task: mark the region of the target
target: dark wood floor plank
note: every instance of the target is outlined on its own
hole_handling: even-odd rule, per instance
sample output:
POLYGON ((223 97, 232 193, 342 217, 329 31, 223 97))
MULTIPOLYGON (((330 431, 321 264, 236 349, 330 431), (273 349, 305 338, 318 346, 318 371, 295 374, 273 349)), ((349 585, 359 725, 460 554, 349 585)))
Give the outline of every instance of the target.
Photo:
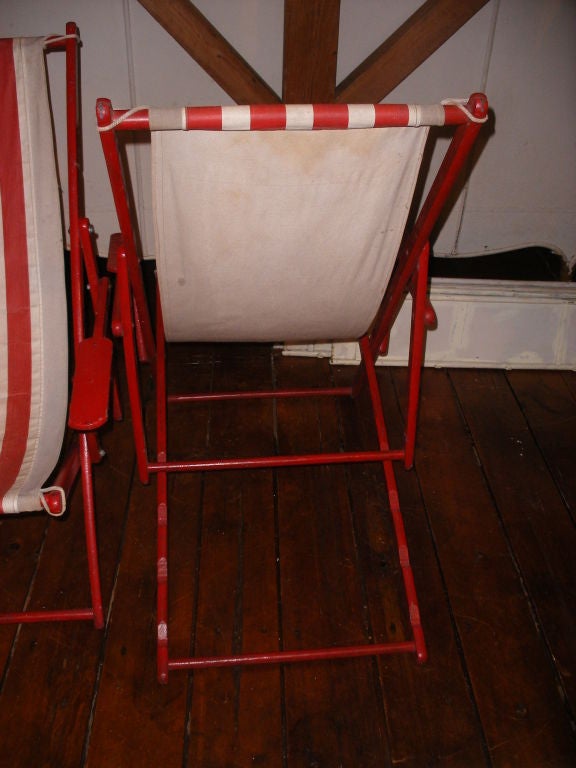
MULTIPOLYGON (((130 502, 122 561, 120 565, 88 753, 87 765, 96 768, 103 765, 181 765, 184 746, 188 683, 186 674, 170 676, 167 686, 159 685, 156 676, 156 490, 154 481, 144 487, 135 475, 130 502)), ((192 547, 196 537, 198 511, 201 501, 201 478, 196 476, 184 479, 185 491, 170 493, 169 516, 169 540, 172 555, 176 546, 192 547)), ((177 647, 188 645, 195 577, 193 564, 189 558, 170 570, 170 595, 181 596, 171 601, 169 642, 177 647)), ((169 360, 169 368, 179 369, 183 387, 209 389, 212 373, 211 363, 199 362, 193 350, 178 346, 169 360)), ((192 451, 204 448, 209 412, 201 406, 196 408, 192 426, 176 418, 171 424, 170 445, 186 438, 192 451)), ((148 413, 148 422, 153 425, 154 411, 151 403, 148 413)))
POLYGON ((576 371, 564 370, 562 373, 562 377, 564 382, 572 394, 573 398, 576 399, 576 371))
MULTIPOLYGON (((91 705, 104 632, 95 629, 90 622, 62 622, 22 626, 0 698, 0 743, 10 756, 10 766, 35 766, 40 754, 44 764, 70 766, 80 764, 90 721, 91 705)), ((87 606, 90 600, 87 577, 81 488, 78 484, 73 492, 65 520, 51 520, 30 601, 30 608, 87 606)), ((124 457, 111 455, 95 468, 95 491, 102 587, 105 606, 109 603, 131 480, 131 467, 124 457)), ((104 438, 105 449, 111 444, 122 445, 126 436, 125 424, 118 424, 115 431, 104 438)))
MULTIPOLYGON (((569 501, 573 482, 575 374, 571 372, 446 372, 426 370, 415 471, 396 472, 430 657, 423 667, 408 656, 220 672, 172 673, 167 687, 156 683, 155 640, 156 490, 130 478, 133 453, 129 419, 104 436, 109 456, 96 471, 98 516, 106 602, 114 583, 111 620, 104 634, 86 623, 0 628, 0 651, 7 669, 0 697, 0 742, 11 766, 238 766, 386 765, 509 766, 562 768, 576 763, 576 746, 567 708, 573 699, 573 554, 569 501)), ((404 636, 405 608, 396 591, 398 579, 381 474, 376 466, 225 474, 210 489, 200 475, 170 479, 171 639, 175 653, 224 645, 274 647, 280 642, 287 647, 404 636), (211 529, 200 513, 206 493, 213 516, 211 529), (243 584, 228 623, 229 592, 243 584), (202 612, 194 634, 195 595, 199 594, 202 612), (282 590, 282 614, 276 604, 278 584, 282 590)), ((227 452, 267 453, 271 448, 269 405, 227 408, 212 422, 214 405, 175 408, 170 448, 175 456, 204 455, 207 442, 217 440, 227 452)), ((30 603, 80 604, 86 597, 79 495, 76 490, 69 520, 49 522, 30 603)), ((277 437, 281 449, 356 446, 370 441, 370 412, 324 403, 281 403, 277 437)), ((44 538, 44 518, 0 520, 1 596, 22 602, 44 538)), ((222 384, 266 378, 271 349, 222 349, 214 359, 222 384)), ((214 383, 211 349, 178 344, 170 361, 179 388, 209 389, 214 383)), ((333 374, 325 360, 281 359, 278 378, 306 384, 351 378, 351 369, 333 374)), ((380 371, 379 376, 392 440, 399 441, 404 426, 394 397, 403 405, 404 371, 380 371)))
MULTIPOLYGON (((393 763, 416 768, 428 764, 483 766, 486 762, 479 723, 467 682, 457 642, 454 641, 452 620, 418 485, 416 473, 399 466, 396 471, 400 502, 405 524, 429 654, 429 660, 421 667, 412 656, 381 657, 379 667, 393 763)), ((399 601, 404 609, 403 588, 399 573, 394 535, 386 503, 387 496, 382 468, 377 465, 365 465, 359 473, 356 468, 350 472, 361 566, 365 573, 371 621, 376 639, 392 640, 407 629, 402 627, 406 611, 399 616, 392 610, 399 601)), ((374 431, 369 403, 364 396, 358 407, 342 400, 342 417, 349 447, 373 448, 374 431)), ((378 374, 391 445, 400 446, 403 439, 404 426, 389 371, 381 367, 378 374)), ((338 383, 349 383, 355 370, 347 367, 336 372, 338 383)))
POLYGON ((553 371, 510 371, 508 378, 533 433, 563 496, 573 520, 576 521, 576 475, 574 461, 576 447, 576 373, 553 371))
POLYGON ((135 484, 132 491, 123 557, 119 572, 101 679, 98 692, 86 764, 95 768, 102 765, 180 765, 184 734, 186 699, 186 677, 175 678, 166 686, 160 686, 156 680, 155 571, 155 489, 135 484))
MULTIPOLYGON (((312 467, 278 470, 278 506, 281 574, 283 636, 285 648, 315 648, 348 643, 365 643, 369 640, 365 619, 363 590, 356 567, 356 554, 345 467, 312 467)), ((290 766, 341 765, 383 766, 389 764, 384 717, 375 666, 371 658, 338 662, 291 665, 284 670, 287 741, 287 761, 290 766)), ((328 398, 278 404, 278 443, 281 452, 338 450, 340 443, 336 403, 328 398)), ((278 361, 278 381, 280 386, 328 385, 331 377, 327 361, 295 361, 284 358, 278 361)))
MULTIPOLYGON (((195 630, 195 654, 199 656, 278 650, 278 622, 273 480, 271 471, 206 472, 203 502, 198 609, 195 630)), ((281 683, 279 668, 260 668, 199 670, 193 675, 191 708, 189 718, 189 765, 211 767, 258 764, 279 767, 282 763, 281 683)), ((216 403, 212 408, 208 450, 209 456, 268 455, 274 454, 273 406, 270 400, 216 403)), ((270 349, 241 348, 238 352, 223 356, 217 351, 214 376, 214 391, 271 388, 270 349)))
MULTIPOLYGON (((572 712, 576 712, 576 567, 574 559, 576 548, 576 531, 505 377, 492 371, 458 371, 451 374, 467 422, 520 570, 524 584, 537 615, 539 624, 550 648, 550 666, 556 659, 562 688, 570 703, 572 712), (511 483, 511 476, 519 480, 511 483)), ((576 433, 573 442, 576 449, 576 433)))
MULTIPOLYGON (((38 560, 50 522, 46 515, 2 515, 0 521, 0 567, 2 574, 0 589, 0 609, 7 612, 23 610, 36 573, 38 560)), ((2 670, 0 680, 6 671, 17 630, 16 625, 1 625, 0 630, 0 666, 2 670)))
MULTIPOLYGON (((491 757, 495 765, 517 765, 530 766, 570 764, 576 760, 576 744, 556 683, 545 644, 537 631, 496 510, 477 460, 473 443, 459 412, 447 372, 428 370, 424 373, 419 442, 416 465, 439 557, 491 757), (537 681, 532 677, 534 669, 539 669, 537 681)), ((404 373, 398 370, 394 376, 400 380, 404 373)))

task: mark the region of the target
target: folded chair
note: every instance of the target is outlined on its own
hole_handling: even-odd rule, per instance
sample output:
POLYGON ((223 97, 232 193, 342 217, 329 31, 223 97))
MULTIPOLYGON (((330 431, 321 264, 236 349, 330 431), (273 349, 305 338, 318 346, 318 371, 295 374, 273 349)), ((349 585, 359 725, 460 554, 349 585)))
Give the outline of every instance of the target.
POLYGON ((157 477, 158 550, 157 619, 158 677, 164 682, 170 670, 269 663, 407 652, 424 662, 426 649, 392 463, 413 464, 421 362, 426 328, 436 321, 427 297, 427 270, 430 235, 488 113, 485 96, 475 93, 466 101, 452 100, 436 105, 297 105, 114 109, 108 99, 97 100, 97 119, 121 231, 111 239, 110 264, 116 273, 119 302, 113 327, 123 340, 140 480, 157 477), (377 462, 383 466, 413 636, 404 642, 231 654, 227 656, 172 658, 168 643, 168 507, 167 476, 171 473, 200 472, 342 463, 377 462), (369 390, 378 440, 375 450, 356 452, 171 460, 167 454, 167 411, 169 404, 247 398, 356 396, 365 386, 369 390), (359 339, 362 359, 353 387, 196 394, 166 394, 165 343, 187 341, 329 341, 359 339), (136 230, 119 149, 120 131, 151 132, 153 210, 157 280, 156 329, 152 329, 136 243, 136 230), (410 346, 408 407, 404 445, 389 445, 374 365, 377 357, 386 352, 391 326, 407 291, 413 296, 410 346), (453 126, 454 135, 438 173, 413 225, 405 230, 430 125, 453 126), (154 458, 148 452, 138 374, 140 361, 152 362, 156 386, 157 444, 154 458))
POLYGON ((92 246, 90 221, 80 216, 80 160, 78 136, 78 29, 70 22, 64 35, 41 38, 0 39, 0 123, 2 127, 0 178, 2 227, 0 241, 0 515, 41 511, 57 517, 65 513, 67 499, 77 476, 81 475, 91 604, 86 608, 4 612, 0 616, 1 624, 82 619, 91 620, 97 628, 104 624, 95 528, 92 465, 102 458, 95 431, 107 421, 112 344, 104 335, 108 279, 98 277, 92 246), (64 51, 66 56, 67 162, 71 304, 72 310, 68 319, 62 215, 44 52, 64 51), (69 387, 69 346, 73 353, 73 385, 69 387), (92 307, 85 307, 86 274, 92 307), (92 330, 87 337, 88 313, 92 330))

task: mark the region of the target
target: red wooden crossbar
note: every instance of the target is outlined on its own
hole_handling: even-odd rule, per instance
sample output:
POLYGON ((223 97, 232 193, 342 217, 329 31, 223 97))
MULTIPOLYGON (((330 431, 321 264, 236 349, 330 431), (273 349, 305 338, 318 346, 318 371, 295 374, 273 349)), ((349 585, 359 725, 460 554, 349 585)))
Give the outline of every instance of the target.
POLYGON ((148 471, 152 473, 171 472, 181 473, 193 471, 214 471, 230 469, 250 469, 303 466, 309 466, 323 464, 346 464, 404 460, 404 450, 382 450, 378 451, 369 451, 305 454, 223 459, 202 459, 190 461, 174 461, 148 462, 148 471))
POLYGON ((100 131, 113 124, 118 130, 258 130, 304 130, 397 127, 425 125, 461 125, 471 121, 484 121, 487 111, 487 103, 483 94, 473 94, 467 102, 460 105, 453 103, 425 105, 393 104, 320 104, 298 105, 274 104, 267 105, 184 107, 173 109, 163 109, 144 107, 127 110, 112 110, 110 103, 103 99, 98 99, 97 114, 100 131))
POLYGON ((168 670, 182 670, 238 666, 252 666, 279 663, 283 664, 333 659, 357 658, 368 656, 404 653, 417 653, 416 643, 410 641, 376 644, 369 644, 305 650, 266 652, 251 654, 238 654, 227 656, 197 657, 187 658, 173 658, 168 661, 168 670))
POLYGON ((244 400, 258 398, 266 399, 289 398, 300 398, 324 396, 339 397, 352 395, 352 387, 341 387, 321 388, 310 387, 312 388, 297 388, 280 390, 259 390, 252 392, 222 392, 200 393, 173 394, 168 396, 168 403, 181 403, 215 401, 244 400))

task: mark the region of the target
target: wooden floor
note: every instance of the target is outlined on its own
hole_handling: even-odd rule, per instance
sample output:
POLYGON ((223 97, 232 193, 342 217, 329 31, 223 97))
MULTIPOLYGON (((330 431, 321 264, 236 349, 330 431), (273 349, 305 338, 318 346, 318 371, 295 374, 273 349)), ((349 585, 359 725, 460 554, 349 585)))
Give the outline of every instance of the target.
MULTIPOLYGON (((99 533, 108 622, 104 632, 83 624, 1 627, 0 766, 166 767, 289 766, 361 768, 395 766, 515 766, 533 768, 576 766, 576 373, 425 370, 416 469, 397 474, 430 658, 422 667, 410 656, 395 656, 271 668, 173 673, 166 687, 155 681, 155 492, 135 479, 128 419, 104 435, 108 457, 96 470, 99 533)), ((286 648, 405 636, 406 621, 381 469, 367 465, 185 476, 170 480, 172 641, 176 653, 263 649, 286 648)), ((208 451, 267 453, 374 445, 367 406, 316 400, 307 405, 255 401, 241 406, 179 406, 172 421, 172 456, 184 457, 184 440, 195 455, 208 451)), ((41 516, 0 522, 1 599, 3 608, 50 603, 77 605, 86 598, 79 498, 77 493, 66 521, 48 521, 41 516)), ((201 389, 348 381, 353 370, 331 369, 327 361, 283 358, 264 346, 214 351, 182 346, 172 361, 180 386, 201 389)), ((402 434, 404 370, 378 370, 393 444, 402 434)))

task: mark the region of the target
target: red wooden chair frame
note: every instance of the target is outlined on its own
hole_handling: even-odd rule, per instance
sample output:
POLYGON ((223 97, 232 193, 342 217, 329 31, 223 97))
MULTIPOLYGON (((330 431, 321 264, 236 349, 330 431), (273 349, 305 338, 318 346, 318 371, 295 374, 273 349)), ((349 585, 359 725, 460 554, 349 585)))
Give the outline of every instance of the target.
MULTIPOLYGON (((157 623, 158 679, 165 683, 169 670, 252 664, 279 663, 404 652, 415 653, 420 663, 426 659, 426 648, 392 463, 401 461, 407 469, 413 465, 421 369, 426 329, 435 324, 435 315, 427 297, 429 237, 487 116, 488 102, 483 94, 473 94, 465 105, 450 102, 441 107, 441 124, 455 126, 454 135, 433 185, 411 231, 404 238, 393 274, 372 331, 360 339, 362 362, 353 386, 323 389, 293 389, 234 393, 167 395, 165 364, 165 342, 160 304, 157 300, 156 344, 147 306, 117 138, 118 131, 150 131, 150 111, 146 108, 114 110, 109 100, 99 99, 95 109, 121 231, 111 239, 111 270, 117 272, 117 296, 120 303, 115 313, 114 330, 123 340, 139 476, 145 484, 153 474, 157 476, 158 557, 157 623), (379 462, 383 466, 411 623, 412 639, 401 642, 198 658, 170 658, 168 642, 168 553, 167 542, 168 508, 167 475, 173 473, 348 463, 379 462), (172 403, 257 398, 355 396, 366 385, 369 389, 379 446, 377 450, 317 454, 224 459, 212 458, 190 461, 171 461, 167 454, 167 407, 172 403), (408 290, 413 296, 409 365, 409 388, 405 445, 393 449, 389 444, 374 364, 378 355, 386 353, 391 327, 408 290), (138 360, 153 363, 156 381, 157 443, 155 460, 149 457, 143 418, 138 373, 138 360)), ((186 107, 176 120, 188 130, 219 130, 223 128, 220 107, 186 107)), ((260 106, 250 107, 251 130, 282 130, 286 124, 286 105, 260 106)), ((314 128, 348 128, 348 105, 313 105, 314 128)), ((407 105, 375 105, 376 127, 407 126, 410 110, 407 105)))
MULTIPOLYGON (((66 123, 71 302, 74 370, 67 425, 73 432, 67 451, 51 484, 60 490, 48 490, 44 495, 45 506, 52 515, 59 516, 65 511, 63 505, 80 473, 83 496, 84 520, 91 602, 87 608, 6 612, 0 614, 0 624, 78 620, 91 620, 96 628, 103 628, 104 620, 97 545, 92 465, 101 461, 103 456, 95 431, 108 420, 112 350, 112 341, 104 335, 107 324, 108 278, 99 278, 92 243, 92 228, 88 219, 81 215, 80 202, 81 169, 78 133, 79 129, 79 33, 75 22, 66 24, 66 34, 46 38, 45 51, 64 51, 66 56, 66 123), (88 337, 84 297, 87 284, 91 301, 91 331, 88 337)), ((115 416, 121 416, 118 395, 114 387, 115 416)))

